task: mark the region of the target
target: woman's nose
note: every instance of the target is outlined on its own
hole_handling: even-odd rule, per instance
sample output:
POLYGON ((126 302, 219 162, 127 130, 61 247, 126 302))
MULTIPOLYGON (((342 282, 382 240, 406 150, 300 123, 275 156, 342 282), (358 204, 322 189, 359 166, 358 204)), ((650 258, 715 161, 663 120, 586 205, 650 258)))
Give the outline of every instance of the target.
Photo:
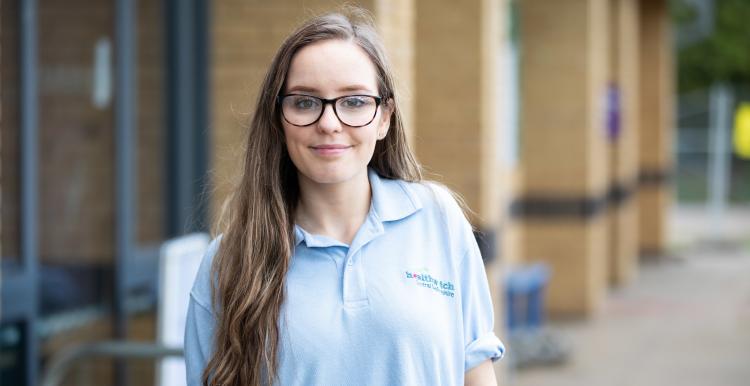
POLYGON ((335 113, 334 108, 332 104, 327 104, 323 106, 323 112, 318 122, 318 127, 320 131, 327 133, 331 133, 341 131, 342 125, 335 113))

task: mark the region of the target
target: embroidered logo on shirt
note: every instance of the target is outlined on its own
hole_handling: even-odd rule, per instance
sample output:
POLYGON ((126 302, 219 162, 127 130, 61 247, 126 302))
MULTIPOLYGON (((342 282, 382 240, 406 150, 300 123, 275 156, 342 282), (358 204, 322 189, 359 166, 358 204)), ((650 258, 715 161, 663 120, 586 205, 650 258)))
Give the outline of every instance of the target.
POLYGON ((425 268, 417 272, 411 271, 405 271, 406 277, 408 279, 414 280, 416 284, 422 287, 430 289, 447 297, 454 297, 455 293, 455 288, 452 282, 438 279, 429 274, 425 268))

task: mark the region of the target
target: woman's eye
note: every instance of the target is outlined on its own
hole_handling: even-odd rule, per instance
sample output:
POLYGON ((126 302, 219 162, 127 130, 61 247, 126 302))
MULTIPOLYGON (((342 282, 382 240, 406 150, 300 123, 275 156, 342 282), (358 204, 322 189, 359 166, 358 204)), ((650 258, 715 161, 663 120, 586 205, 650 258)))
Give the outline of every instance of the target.
POLYGON ((349 98, 345 98, 343 101, 343 106, 349 108, 354 108, 361 107, 367 104, 367 102, 365 98, 357 97, 351 97, 349 98))
POLYGON ((300 109, 312 109, 316 107, 318 103, 315 99, 311 98, 297 98, 294 103, 295 108, 300 109))

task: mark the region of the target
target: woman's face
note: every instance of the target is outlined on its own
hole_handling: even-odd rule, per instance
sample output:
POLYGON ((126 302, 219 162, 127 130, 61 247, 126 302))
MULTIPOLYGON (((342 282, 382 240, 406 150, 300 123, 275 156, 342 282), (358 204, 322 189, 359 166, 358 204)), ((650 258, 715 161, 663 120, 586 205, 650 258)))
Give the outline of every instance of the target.
MULTIPOLYGON (((380 104, 371 123, 361 127, 348 126, 339 120, 333 110, 333 104, 324 104, 323 112, 318 121, 308 126, 294 126, 281 117, 286 140, 286 145, 291 159, 300 173, 300 178, 319 184, 332 184, 352 181, 358 177, 366 177, 367 166, 373 155, 376 142, 384 137, 389 127, 391 111, 385 104, 380 104)), ((328 99, 351 95, 362 95, 379 96, 376 79, 376 69, 366 53, 354 43, 342 40, 326 40, 303 47, 293 57, 286 81, 286 87, 283 94, 299 94, 328 99)), ((309 99, 296 102, 300 109, 311 105, 309 99)), ((342 117, 342 107, 338 107, 338 112, 342 117)), ((352 106, 358 102, 344 102, 352 106)))

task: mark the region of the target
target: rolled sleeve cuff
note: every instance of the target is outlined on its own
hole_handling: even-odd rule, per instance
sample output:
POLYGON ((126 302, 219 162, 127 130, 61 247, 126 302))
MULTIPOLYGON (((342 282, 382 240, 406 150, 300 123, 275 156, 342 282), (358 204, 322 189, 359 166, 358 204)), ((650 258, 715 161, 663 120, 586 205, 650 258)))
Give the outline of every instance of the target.
POLYGON ((488 332, 476 339, 467 346, 465 350, 465 371, 468 371, 488 359, 490 359, 494 362, 502 358, 505 351, 505 347, 498 337, 492 332, 488 332))

